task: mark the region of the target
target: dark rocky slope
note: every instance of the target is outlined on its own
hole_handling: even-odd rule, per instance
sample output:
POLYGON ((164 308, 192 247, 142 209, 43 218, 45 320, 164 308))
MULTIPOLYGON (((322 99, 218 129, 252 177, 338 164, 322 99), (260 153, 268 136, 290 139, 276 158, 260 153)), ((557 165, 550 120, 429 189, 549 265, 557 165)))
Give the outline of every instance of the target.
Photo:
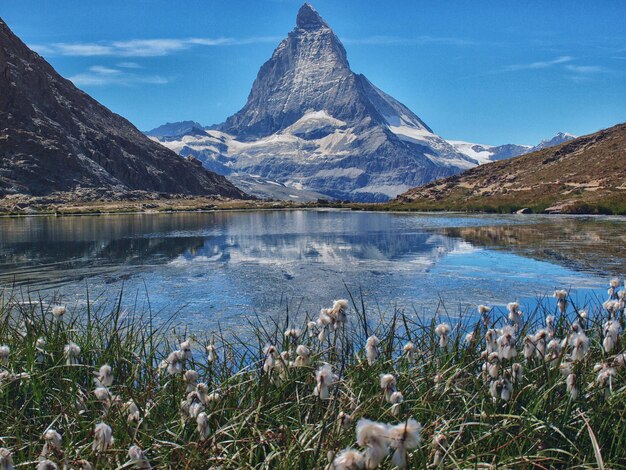
POLYGON ((115 191, 140 190, 164 193, 211 195, 241 198, 246 196, 224 178, 201 167, 197 161, 185 160, 166 148, 146 137, 127 120, 112 112, 62 77, 41 57, 26 46, 0 18, 0 195, 17 194, 45 195, 54 192, 67 192, 82 188, 108 188, 115 191))

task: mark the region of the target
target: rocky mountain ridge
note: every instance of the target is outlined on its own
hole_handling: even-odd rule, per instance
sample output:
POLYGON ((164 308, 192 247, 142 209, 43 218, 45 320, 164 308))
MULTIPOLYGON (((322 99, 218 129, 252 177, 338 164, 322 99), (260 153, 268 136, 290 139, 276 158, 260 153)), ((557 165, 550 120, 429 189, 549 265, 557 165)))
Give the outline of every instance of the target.
POLYGON ((12 194, 24 194, 40 196, 56 192, 71 192, 79 189, 96 188, 118 194, 125 191, 139 190, 152 192, 242 198, 246 195, 222 176, 206 170, 196 161, 186 160, 148 138, 122 117, 112 112, 62 77, 41 57, 30 49, 12 32, 4 21, 0 18, 0 197, 12 194))

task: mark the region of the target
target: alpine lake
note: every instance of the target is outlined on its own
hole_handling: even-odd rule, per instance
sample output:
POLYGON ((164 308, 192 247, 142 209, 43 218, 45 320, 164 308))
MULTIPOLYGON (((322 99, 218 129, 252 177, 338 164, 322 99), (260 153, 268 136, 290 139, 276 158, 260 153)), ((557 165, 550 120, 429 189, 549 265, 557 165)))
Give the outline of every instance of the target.
POLYGON ((89 216, 0 218, 0 288, 5 296, 16 295, 24 301, 67 304, 69 309, 79 309, 88 302, 119 303, 124 310, 148 312, 156 320, 170 319, 193 330, 212 330, 218 326, 235 330, 244 326, 246 317, 282 315, 288 308, 292 315, 315 317, 321 307, 331 306, 333 299, 350 298, 381 315, 400 308, 408 315, 452 317, 475 311, 476 304, 490 305, 505 311, 506 302, 519 301, 523 310, 531 310, 539 302, 552 302, 554 288, 566 288, 578 309, 605 299, 609 278, 626 276, 626 217, 604 217, 398 213, 333 210, 268 210, 107 215, 89 216))

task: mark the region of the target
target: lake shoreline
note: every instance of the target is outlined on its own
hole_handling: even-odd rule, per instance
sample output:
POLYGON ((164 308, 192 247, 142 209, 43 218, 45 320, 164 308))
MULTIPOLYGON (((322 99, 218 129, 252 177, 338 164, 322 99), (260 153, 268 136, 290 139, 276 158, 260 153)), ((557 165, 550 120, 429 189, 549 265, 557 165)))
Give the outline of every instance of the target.
POLYGON ((302 202, 282 200, 266 200, 256 199, 242 200, 219 198, 178 196, 178 197, 137 199, 133 200, 71 201, 59 202, 39 201, 35 198, 22 200, 11 197, 0 198, 0 217, 95 215, 168 213, 183 212, 208 212, 229 210, 332 209, 340 209, 356 211, 381 212, 464 214, 574 215, 589 216, 600 215, 625 216, 621 213, 605 213, 594 207, 588 207, 584 210, 535 212, 531 210, 522 210, 509 211, 496 206, 485 209, 454 207, 446 208, 393 201, 378 203, 365 203, 320 201, 302 202))

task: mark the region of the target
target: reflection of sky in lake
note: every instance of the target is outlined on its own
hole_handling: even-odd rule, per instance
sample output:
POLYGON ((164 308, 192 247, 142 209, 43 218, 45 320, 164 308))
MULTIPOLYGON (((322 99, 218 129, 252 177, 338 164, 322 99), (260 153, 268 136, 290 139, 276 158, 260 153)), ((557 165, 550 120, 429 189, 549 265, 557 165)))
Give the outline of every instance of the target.
POLYGON ((440 296, 454 309, 479 303, 502 304, 512 300, 547 294, 556 286, 604 290, 606 279, 503 250, 493 250, 472 245, 462 238, 443 235, 442 228, 529 224, 536 222, 532 217, 424 215, 333 211, 268 211, 264 212, 233 212, 55 218, 0 219, 0 282, 6 287, 13 282, 24 288, 58 290, 67 302, 85 300, 87 284, 92 296, 104 292, 110 299, 116 296, 123 285, 127 304, 145 306, 147 296, 153 311, 168 315, 183 307, 177 318, 196 327, 213 324, 217 320, 232 327, 242 324, 241 316, 257 312, 264 316, 278 310, 281 298, 289 298, 290 308, 313 313, 336 298, 346 297, 346 286, 357 296, 361 289, 367 300, 387 308, 395 304, 426 314, 432 313, 440 296))

